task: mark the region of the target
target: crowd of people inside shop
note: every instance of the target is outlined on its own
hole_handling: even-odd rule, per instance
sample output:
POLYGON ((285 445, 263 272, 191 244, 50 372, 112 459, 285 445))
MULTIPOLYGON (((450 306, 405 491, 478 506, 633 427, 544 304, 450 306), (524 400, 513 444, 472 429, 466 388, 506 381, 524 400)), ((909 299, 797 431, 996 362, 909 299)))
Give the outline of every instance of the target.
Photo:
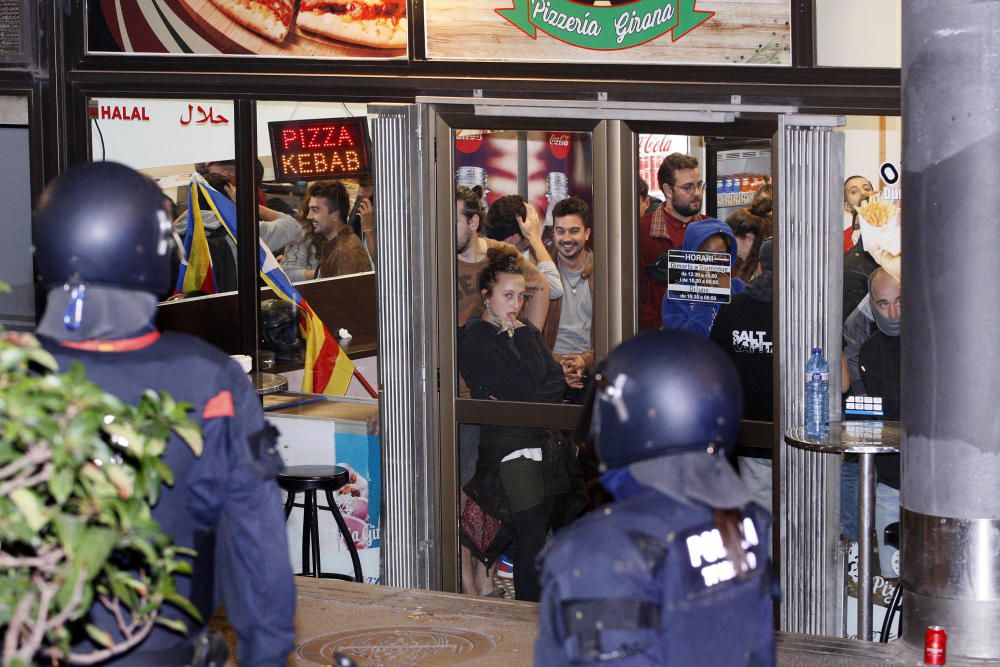
MULTIPOLYGON (((771 247, 768 191, 730 225, 700 216, 702 186, 694 158, 675 153, 661 167, 665 203, 653 209, 647 189, 636 192, 645 234, 654 226, 660 237, 640 236, 641 254, 650 238, 657 238, 660 255, 672 248, 671 230, 685 249, 729 254, 732 292, 753 295, 746 304, 734 300, 730 308, 707 303, 672 305, 655 272, 659 254, 641 268, 661 295, 655 329, 687 330, 642 334, 601 366, 594 363, 594 253, 590 246, 592 222, 589 204, 575 195, 552 203, 550 227, 546 228, 534 207, 517 194, 498 197, 487 208, 481 189, 458 186, 455 193, 459 395, 483 400, 584 404, 602 424, 575 434, 528 426, 460 424, 462 591, 482 596, 506 593, 493 576, 498 562, 512 563, 515 598, 544 603, 536 659, 547 665, 594 655, 606 641, 635 640, 647 656, 664 656, 669 649, 655 638, 657 621, 639 618, 641 610, 620 606, 639 603, 621 592, 648 575, 652 589, 657 586, 656 538, 630 536, 620 548, 614 536, 626 533, 630 521, 700 522, 708 535, 720 534, 730 550, 732 569, 748 592, 745 606, 759 610, 762 631, 715 645, 721 655, 762 642, 753 652, 769 653, 771 598, 753 572, 767 557, 767 545, 747 536, 766 534, 767 510, 749 504, 755 493, 737 480, 720 452, 733 446, 740 418, 739 383, 734 365, 708 339, 716 319, 745 327, 747 309, 767 313, 766 335, 746 338, 744 352, 759 352, 749 370, 767 369, 750 388, 758 394, 751 418, 770 419, 770 359, 771 247), (677 392, 681 365, 699 366, 708 384, 725 380, 727 392, 706 400, 704 423, 698 410, 673 412, 661 404, 681 398, 677 392), (620 578, 601 554, 618 562, 631 545, 645 556, 646 568, 620 578), (618 499, 625 516, 601 521, 608 510, 579 519, 600 492, 603 501, 618 499), (703 482, 693 507, 702 508, 683 518, 665 507, 692 502, 687 494, 703 482), (695 424, 710 423, 728 434, 704 435, 695 424), (706 455, 702 437, 724 445, 706 455), (581 545, 594 557, 589 567, 578 558, 581 545), (655 506, 628 504, 630 498, 655 499, 655 506), (745 536, 740 547, 727 542, 735 535, 745 536), (598 459, 612 470, 599 476, 598 459), (687 423, 670 422, 684 412, 687 423), (662 474, 684 468, 682 476, 662 474), (728 513, 706 509, 725 506, 728 513)), ((713 575, 703 574, 705 599, 712 598, 713 575)), ((671 586, 663 595, 681 594, 671 586)))
MULTIPOLYGON (((374 270, 376 249, 373 182, 370 175, 361 175, 357 180, 353 202, 346 182, 339 180, 314 181, 306 185, 297 207, 290 204, 287 197, 266 196, 264 186, 264 166, 259 159, 255 161, 255 186, 258 202, 259 240, 269 249, 292 282, 360 273, 374 270)), ((236 290, 236 240, 203 192, 198 191, 197 202, 210 256, 216 294, 236 290)), ((235 159, 197 163, 193 166, 211 189, 236 202, 235 159)), ((164 194, 164 207, 175 220, 174 229, 185 244, 191 216, 188 206, 178 206, 164 194)), ((175 298, 201 296, 207 293, 200 290, 185 292, 177 288, 175 298)), ((179 270, 179 255, 173 253, 172 284, 176 284, 179 270)))
MULTIPOLYGON (((866 204, 879 196, 866 176, 854 175, 844 181, 844 249, 842 391, 846 397, 868 397, 879 399, 880 410, 875 414, 863 414, 857 417, 845 413, 845 418, 871 418, 896 421, 900 420, 900 374, 901 264, 899 214, 897 207, 886 221, 869 221, 865 219, 866 204)), ((880 572, 883 577, 892 578, 899 576, 898 551, 884 540, 886 527, 899 520, 900 457, 897 453, 876 456, 877 481, 875 523, 880 572)), ((858 461, 850 456, 843 462, 841 486, 841 516, 844 538, 856 541, 858 532, 858 461)))
MULTIPOLYGON (((459 186, 456 191, 456 228, 460 395, 490 400, 581 403, 595 373, 593 334, 594 256, 590 247, 591 217, 588 204, 576 196, 552 203, 552 226, 546 227, 534 207, 517 194, 499 197, 487 207, 481 191, 459 186)), ((760 186, 747 207, 733 211, 723 222, 703 215, 704 187, 696 157, 675 152, 664 159, 657 174, 662 198, 651 198, 647 184, 639 183, 639 330, 682 330, 713 341, 725 351, 740 375, 746 419, 765 421, 773 420, 773 297, 774 231, 771 183, 760 186), (714 276, 715 284, 729 293, 725 303, 674 299, 668 294, 669 250, 729 255, 729 269, 714 276)), ((547 429, 460 425, 460 451, 462 488, 463 590, 475 594, 490 594, 495 587, 490 568, 504 550, 513 555, 514 573, 530 571, 531 583, 516 574, 518 598, 537 599, 535 556, 544 544, 544 535, 571 518, 564 510, 580 511, 588 504, 582 490, 589 490, 591 508, 596 487, 585 452, 567 468, 548 459, 550 449, 563 446, 567 435, 547 429), (523 518, 514 519, 513 511, 530 510, 535 532, 527 536, 523 518), (499 519, 490 533, 489 518, 499 519)), ((854 175, 845 181, 845 269, 844 391, 884 397, 884 419, 899 419, 899 258, 885 232, 867 227, 858 207, 874 193, 869 180, 854 175), (866 242, 878 245, 877 258, 866 250, 866 242)), ((736 459, 739 471, 755 501, 769 510, 772 504, 772 467, 769 453, 762 449, 736 459)), ((879 457, 879 532, 898 509, 898 461, 879 457)), ((843 478, 855 480, 843 493, 845 537, 856 539, 856 470, 846 461, 843 478)), ((883 572, 890 573, 891 550, 881 545, 883 572)))

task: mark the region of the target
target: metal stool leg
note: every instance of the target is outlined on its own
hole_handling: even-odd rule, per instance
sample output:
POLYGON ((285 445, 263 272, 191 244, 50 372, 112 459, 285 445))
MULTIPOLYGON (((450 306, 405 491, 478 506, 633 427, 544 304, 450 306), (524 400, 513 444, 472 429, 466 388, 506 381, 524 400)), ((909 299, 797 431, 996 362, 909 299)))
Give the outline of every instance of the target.
MULTIPOLYGON (((301 553, 301 574, 305 576, 311 576, 310 557, 310 550, 309 546, 311 533, 310 528, 310 522, 314 520, 310 512, 310 491, 305 491, 303 499, 301 553)), ((313 502, 312 507, 316 507, 313 502)))
POLYGON ((286 522, 287 522, 294 504, 296 493, 291 491, 286 492, 287 497, 284 506, 284 514, 286 522))
POLYGON ((333 495, 330 491, 325 491, 329 506, 350 554, 351 559, 354 571, 355 581, 359 583, 364 583, 363 575, 359 557, 354 540, 338 507, 335 502, 333 495))
POLYGON ((310 517, 309 527, 310 531, 310 543, 312 558, 312 577, 320 577, 322 572, 320 556, 320 550, 318 526, 318 515, 316 495, 316 490, 309 490, 307 494, 310 517))
MULTIPOLYGON (((901 607, 901 595, 902 589, 898 582, 892 597, 884 618, 881 630, 880 643, 888 643, 888 639, 894 617, 901 607)), ((903 634, 900 631, 900 636, 903 634)))

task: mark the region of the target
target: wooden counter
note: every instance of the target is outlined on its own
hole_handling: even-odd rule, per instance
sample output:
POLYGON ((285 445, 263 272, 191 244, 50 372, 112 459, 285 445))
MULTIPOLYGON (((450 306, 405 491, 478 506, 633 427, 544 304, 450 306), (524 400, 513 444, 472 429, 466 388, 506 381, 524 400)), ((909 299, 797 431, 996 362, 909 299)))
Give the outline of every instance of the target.
POLYGON ((376 400, 360 399, 346 399, 338 397, 330 397, 326 400, 303 404, 296 404, 309 396, 295 393, 280 392, 263 396, 263 407, 268 410, 268 414, 290 416, 298 416, 325 419, 347 420, 364 422, 372 415, 378 415, 378 404, 376 400), (278 407, 287 404, 291 407, 285 408, 278 407))

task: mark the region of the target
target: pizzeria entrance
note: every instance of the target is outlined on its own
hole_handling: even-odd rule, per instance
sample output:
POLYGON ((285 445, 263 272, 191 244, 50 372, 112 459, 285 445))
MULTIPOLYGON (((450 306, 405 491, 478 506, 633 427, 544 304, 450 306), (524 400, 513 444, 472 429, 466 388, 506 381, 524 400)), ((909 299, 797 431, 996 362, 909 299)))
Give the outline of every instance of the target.
MULTIPOLYGON (((423 123, 422 157, 433 180, 424 197, 425 237, 437 282, 423 309, 437 344, 426 350, 438 391, 429 436, 441 444, 428 452, 430 530, 435 533, 433 586, 455 592, 471 585, 461 539, 462 477, 469 472, 467 442, 482 426, 549 428, 571 437, 582 409, 568 400, 551 403, 496 399, 489 392, 463 395, 462 300, 463 289, 461 207, 462 188, 482 188, 486 220, 493 222, 502 217, 489 211, 505 195, 517 194, 538 211, 540 237, 549 233, 551 211, 560 196, 576 196, 587 204, 593 221, 584 245, 594 264, 591 331, 594 356, 601 358, 613 345, 638 332, 641 257, 639 180, 642 169, 640 147, 652 143, 650 137, 684 137, 676 146, 700 157, 710 180, 747 172, 770 183, 774 192, 774 229, 778 238, 787 226, 832 243, 825 224, 814 226, 839 197, 842 147, 837 128, 843 120, 835 117, 799 117, 793 108, 734 109, 727 105, 698 109, 679 106, 608 105, 554 101, 439 99, 419 99, 416 119, 423 123), (801 161, 789 148, 790 139, 806 137, 824 147, 815 160, 801 161), (722 171, 723 152, 741 149, 748 154, 739 168, 722 171)), ((799 385, 778 373, 779 359, 795 359, 795 369, 810 339, 826 334, 838 328, 817 320, 817 331, 796 330, 782 339, 784 307, 791 309, 797 297, 790 290, 775 313, 774 370, 775 400, 771 419, 745 420, 741 441, 745 453, 768 451, 774 456, 773 506, 777 516, 783 504, 821 495, 832 513, 838 502, 835 470, 819 469, 822 485, 785 490, 781 480, 813 463, 785 463, 781 458, 780 423, 793 418, 801 400, 791 387, 799 385)), ((805 568, 802 544, 834 539, 837 521, 828 514, 795 535, 783 531, 784 522, 775 521, 775 560, 782 568, 805 568)), ((832 268, 813 257, 798 256, 796 266, 775 269, 791 281, 815 274, 816 284, 826 281, 832 268)), ((751 196, 713 190, 711 214, 751 196)), ((830 581, 826 599, 834 610, 841 608, 834 602, 836 581, 830 581)), ((775 263, 780 268, 786 250, 775 241, 775 263)), ((515 242, 514 234, 501 235, 487 226, 486 233, 515 242)), ((520 240, 527 256, 534 253, 522 235, 520 240)), ((563 274, 562 288, 577 286, 563 274)), ((558 265, 558 247, 548 256, 558 265)))

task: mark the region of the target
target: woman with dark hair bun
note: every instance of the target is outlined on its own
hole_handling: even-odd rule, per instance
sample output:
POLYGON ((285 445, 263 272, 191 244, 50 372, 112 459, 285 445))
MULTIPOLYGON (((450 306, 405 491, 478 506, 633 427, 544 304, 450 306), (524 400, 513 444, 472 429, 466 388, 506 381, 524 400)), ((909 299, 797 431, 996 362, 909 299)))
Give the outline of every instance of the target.
MULTIPOLYGON (((550 530, 573 518, 584 505, 572 492, 583 489, 576 471, 575 450, 570 443, 562 442, 553 431, 543 428, 483 425, 480 432, 479 453, 475 475, 463 489, 470 499, 463 510, 461 524, 462 542, 488 567, 504 552, 512 558, 517 599, 538 601, 540 593, 536 560, 550 530)), ((489 249, 487 267, 480 273, 478 283, 483 302, 480 314, 469 319, 458 335, 458 367, 474 399, 560 403, 565 389, 564 375, 534 324, 517 319, 525 296, 524 261, 512 248, 489 249)))
POLYGON ((733 212, 725 219, 737 242, 737 258, 732 274, 745 282, 749 282, 755 275, 759 258, 761 244, 766 237, 764 232, 765 220, 753 214, 749 208, 744 208, 733 212))

